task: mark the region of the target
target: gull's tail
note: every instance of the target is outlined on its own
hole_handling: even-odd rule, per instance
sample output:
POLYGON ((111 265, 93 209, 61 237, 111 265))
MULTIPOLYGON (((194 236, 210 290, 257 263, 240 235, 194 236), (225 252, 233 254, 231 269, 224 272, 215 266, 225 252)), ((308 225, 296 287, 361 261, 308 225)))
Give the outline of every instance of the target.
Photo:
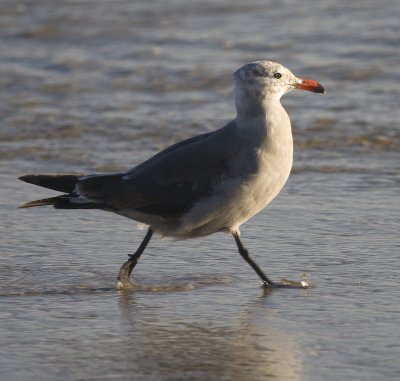
POLYGON ((27 208, 39 206, 50 205, 57 209, 100 209, 104 207, 104 205, 100 203, 95 203, 88 200, 84 197, 79 196, 76 192, 76 186, 81 176, 73 174, 62 174, 58 175, 50 174, 31 174, 19 177, 19 179, 25 182, 61 192, 65 193, 65 194, 54 197, 36 200, 20 205, 19 208, 27 208))
POLYGON ((22 204, 23 205, 18 206, 18 208, 27 208, 41 206, 49 205, 54 206, 60 200, 58 199, 62 196, 57 196, 55 197, 48 198, 37 200, 36 200, 22 204))

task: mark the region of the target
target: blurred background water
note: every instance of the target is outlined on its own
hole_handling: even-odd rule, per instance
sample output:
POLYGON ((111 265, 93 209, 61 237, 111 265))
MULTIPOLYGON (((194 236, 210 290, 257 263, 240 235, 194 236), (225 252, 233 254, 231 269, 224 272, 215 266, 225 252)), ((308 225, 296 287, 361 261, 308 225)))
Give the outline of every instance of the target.
POLYGON ((0 379, 8 380, 353 380, 400 379, 399 200, 400 7, 397 0, 311 1, 278 0, 150 1, 62 0, 0 1, 0 322, 0 379), (328 89, 326 97, 295 91, 282 100, 292 119, 295 142, 294 170, 284 191, 269 207, 242 227, 243 238, 257 262, 273 279, 306 277, 316 286, 309 290, 262 290, 256 276, 237 254, 232 238, 220 235, 184 242, 153 239, 134 273, 137 291, 115 291, 117 269, 140 242, 144 234, 133 221, 98 211, 58 211, 48 208, 17 210, 17 204, 53 193, 16 181, 17 176, 32 172, 107 172, 127 169, 179 139, 219 128, 235 116, 232 94, 232 72, 241 65, 258 58, 279 61, 299 76, 316 79, 328 89))

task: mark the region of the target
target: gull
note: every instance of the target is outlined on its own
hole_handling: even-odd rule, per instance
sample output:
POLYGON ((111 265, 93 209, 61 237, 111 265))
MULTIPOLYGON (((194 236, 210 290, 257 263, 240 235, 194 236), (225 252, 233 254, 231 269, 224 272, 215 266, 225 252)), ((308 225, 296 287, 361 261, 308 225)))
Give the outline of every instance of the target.
MULTIPOLYGON (((219 232, 232 234, 240 254, 259 276, 266 287, 273 287, 285 284, 271 281, 255 262, 242 242, 239 229, 241 225, 266 207, 279 193, 289 177, 293 160, 293 143, 290 118, 279 100, 284 94, 294 89, 307 90, 316 93, 325 93, 324 88, 315 80, 298 78, 288 69, 279 63, 262 60, 249 63, 239 68, 233 75, 235 84, 234 94, 237 114, 235 119, 219 129, 183 140, 163 150, 134 168, 122 173, 80 175, 72 174, 32 174, 21 176, 19 180, 64 193, 54 197, 33 201, 19 206, 23 208, 50 205, 57 209, 98 209, 115 213, 149 226, 147 232, 137 251, 119 268, 117 288, 123 288, 130 285, 130 275, 154 233, 164 237, 170 237, 181 240, 206 236, 219 232)), ((307 282, 301 281, 300 287, 308 287, 307 282)))

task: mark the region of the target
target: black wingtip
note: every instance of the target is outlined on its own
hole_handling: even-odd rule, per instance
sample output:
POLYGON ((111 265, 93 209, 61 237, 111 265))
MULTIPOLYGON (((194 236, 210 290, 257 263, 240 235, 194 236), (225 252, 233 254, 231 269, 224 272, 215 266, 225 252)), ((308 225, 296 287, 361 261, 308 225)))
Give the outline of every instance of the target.
POLYGON ((80 175, 74 174, 29 174, 18 177, 19 180, 35 185, 58 191, 66 193, 72 193, 76 185, 79 180, 80 175))
POLYGON ((23 176, 20 176, 16 179, 29 183, 29 181, 30 183, 29 178, 33 176, 31 175, 21 175, 23 176))

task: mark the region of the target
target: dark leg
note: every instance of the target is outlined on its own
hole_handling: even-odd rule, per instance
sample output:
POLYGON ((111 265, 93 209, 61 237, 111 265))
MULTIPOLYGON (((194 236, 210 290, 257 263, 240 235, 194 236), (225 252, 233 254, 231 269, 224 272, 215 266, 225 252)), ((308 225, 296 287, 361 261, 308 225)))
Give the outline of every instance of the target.
POLYGON ((144 251, 152 236, 153 232, 150 226, 145 236, 137 251, 133 254, 129 255, 129 259, 121 266, 118 275, 118 282, 123 285, 130 284, 129 278, 131 273, 133 269, 136 265, 140 257, 144 251))
POLYGON ((275 283, 270 280, 258 266, 249 255, 248 251, 243 245, 240 239, 240 237, 239 232, 233 232, 233 237, 234 237, 240 254, 246 261, 255 271, 263 281, 265 286, 275 286, 275 283))

